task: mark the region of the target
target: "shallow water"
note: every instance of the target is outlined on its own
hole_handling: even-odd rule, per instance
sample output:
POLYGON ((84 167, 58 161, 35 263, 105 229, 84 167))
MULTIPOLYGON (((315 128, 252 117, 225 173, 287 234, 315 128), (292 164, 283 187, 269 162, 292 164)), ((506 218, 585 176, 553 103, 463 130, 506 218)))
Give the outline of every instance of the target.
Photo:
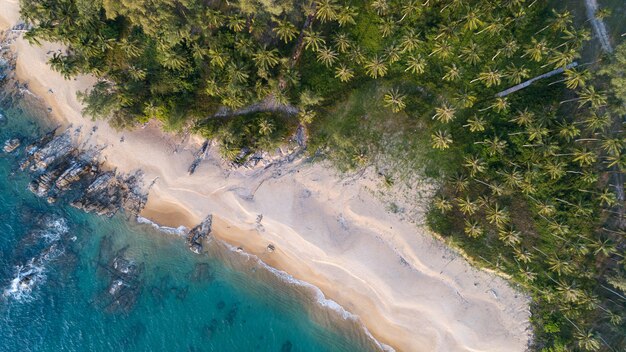
MULTIPOLYGON (((27 191, 28 174, 17 171, 17 158, 0 153, 0 351, 364 351, 376 349, 371 339, 349 315, 322 297, 314 288, 293 281, 287 276, 269 270, 259 260, 231 251, 226 245, 213 241, 207 255, 195 255, 188 250, 183 239, 178 234, 155 231, 149 224, 138 224, 122 215, 107 219, 84 213, 60 202, 52 206, 27 191), (112 299, 111 292, 124 292, 117 301, 112 299)), ((4 109, 9 123, 0 126, 0 142, 17 135, 27 138, 39 135, 44 128, 27 113, 4 109)))

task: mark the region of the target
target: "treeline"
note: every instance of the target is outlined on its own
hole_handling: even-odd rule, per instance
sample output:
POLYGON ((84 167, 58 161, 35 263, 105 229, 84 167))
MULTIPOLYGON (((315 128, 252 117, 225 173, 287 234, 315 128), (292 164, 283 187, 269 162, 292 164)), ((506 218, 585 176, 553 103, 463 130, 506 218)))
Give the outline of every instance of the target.
MULTIPOLYGON (((587 350, 624 351, 625 277, 623 214, 623 128, 625 46, 598 67, 578 62, 582 46, 592 38, 588 29, 575 27, 571 12, 551 9, 545 1, 515 0, 257 0, 149 0, 21 0, 23 17, 34 26, 26 35, 31 41, 46 40, 63 42, 68 49, 51 57, 51 66, 68 77, 85 72, 101 78, 96 87, 83 95, 88 115, 105 118, 122 127, 159 119, 169 128, 190 127, 210 138, 220 139, 224 156, 242 163, 256 149, 267 149, 285 140, 299 126, 309 127, 317 155, 338 156, 351 167, 370 163, 382 137, 399 139, 398 148, 407 148, 424 129, 444 182, 429 217, 432 227, 467 250, 476 260, 507 273, 534 295, 535 349, 546 351, 587 350), (384 90, 379 103, 388 109, 383 121, 375 122, 368 112, 348 117, 344 126, 333 119, 334 107, 375 82, 384 90), (566 67, 561 81, 541 81, 505 97, 497 97, 497 92, 549 71, 566 67), (275 112, 234 113, 260 101, 263 105, 296 107, 275 112)), ((396 158, 412 158, 398 150, 396 158)))

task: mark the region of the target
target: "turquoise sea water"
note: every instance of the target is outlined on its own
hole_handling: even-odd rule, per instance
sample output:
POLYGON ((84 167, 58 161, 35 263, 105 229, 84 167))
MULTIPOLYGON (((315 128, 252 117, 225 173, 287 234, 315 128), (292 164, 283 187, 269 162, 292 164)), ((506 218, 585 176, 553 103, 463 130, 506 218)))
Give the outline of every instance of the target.
MULTIPOLYGON (((1 153, 0 158, 0 351, 367 351, 376 349, 372 341, 355 321, 342 317, 341 310, 321 298, 314 288, 290 282, 288 278, 275 275, 256 259, 232 251, 222 244, 213 241, 208 256, 190 253, 180 235, 158 232, 148 225, 141 225, 121 215, 108 219, 84 213, 61 202, 51 205, 27 191, 29 174, 17 170, 18 157, 1 153), (132 286, 121 307, 111 301, 109 291, 115 289, 117 274, 111 267, 120 263, 131 266, 136 274, 127 284, 132 286), (26 275, 31 279, 27 284, 18 282, 26 275)), ((29 115, 5 107, 8 123, 0 126, 0 141, 19 135, 28 139, 44 131, 29 115)))

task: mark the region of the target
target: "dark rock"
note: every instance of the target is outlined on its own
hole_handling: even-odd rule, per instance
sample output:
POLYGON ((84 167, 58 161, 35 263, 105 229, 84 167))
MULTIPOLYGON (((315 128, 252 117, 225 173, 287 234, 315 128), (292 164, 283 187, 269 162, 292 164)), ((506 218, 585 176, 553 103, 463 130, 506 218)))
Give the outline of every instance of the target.
POLYGON ((20 146, 20 140, 16 138, 8 140, 7 140, 4 145, 3 150, 6 153, 11 153, 20 146))
POLYGON ((212 215, 209 215, 202 223, 190 230, 187 236, 187 242, 190 250, 197 254, 201 254, 203 247, 203 240, 209 235, 211 231, 212 221, 212 215))

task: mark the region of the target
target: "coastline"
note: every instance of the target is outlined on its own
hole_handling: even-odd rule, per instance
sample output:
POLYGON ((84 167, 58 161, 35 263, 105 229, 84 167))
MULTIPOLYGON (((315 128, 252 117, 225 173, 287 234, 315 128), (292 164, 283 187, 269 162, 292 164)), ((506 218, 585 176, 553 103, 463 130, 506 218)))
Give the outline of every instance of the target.
MULTIPOLYGON (((147 184, 157 179, 142 216, 162 225, 175 228, 181 226, 192 227, 210 213, 214 215, 213 235, 231 246, 241 247, 270 266, 287 273, 296 279, 317 286, 325 295, 359 318, 378 340, 401 351, 525 351, 528 343, 528 300, 513 289, 502 279, 473 268, 463 259, 430 234, 426 228, 405 222, 385 210, 384 204, 368 191, 377 182, 372 175, 348 182, 337 177, 326 165, 298 163, 261 170, 228 170, 214 154, 203 162, 193 176, 187 175, 187 168, 193 160, 193 154, 201 141, 193 138, 183 144, 177 136, 161 132, 155 123, 132 131, 116 131, 103 121, 91 121, 82 117, 81 108, 75 93, 89 88, 94 82, 93 78, 83 76, 68 82, 46 65, 47 52, 59 49, 58 45, 46 44, 42 47, 31 47, 22 38, 13 45, 18 55, 16 76, 53 111, 50 115, 64 125, 82 126, 82 137, 92 143, 106 147, 102 154, 107 163, 123 173, 142 168, 147 184), (271 243, 277 249, 270 253, 266 248, 271 243), (256 219, 261 213, 264 218, 259 224, 256 219)), ((5 13, 0 14, 0 30, 18 20, 17 0, 0 0, 5 13)))

